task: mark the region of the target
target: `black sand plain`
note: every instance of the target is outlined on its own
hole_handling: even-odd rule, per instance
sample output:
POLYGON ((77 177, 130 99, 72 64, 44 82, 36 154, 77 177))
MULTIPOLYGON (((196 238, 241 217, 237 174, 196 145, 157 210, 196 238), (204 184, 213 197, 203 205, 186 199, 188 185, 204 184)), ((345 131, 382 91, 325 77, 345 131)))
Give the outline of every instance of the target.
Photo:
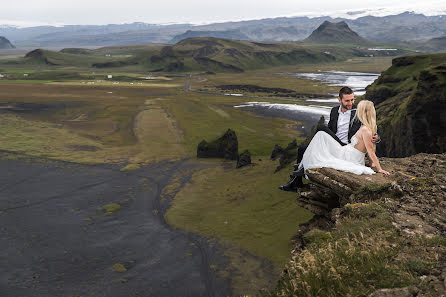
POLYGON ((115 165, 84 165, 54 161, 0 159, 0 297, 107 296, 112 297, 127 296, 231 296, 230 280, 217 277, 215 267, 225 267, 226 261, 221 247, 213 240, 170 228, 165 222, 163 216, 169 204, 169 199, 161 199, 162 190, 168 185, 175 174, 185 172, 180 182, 185 183, 193 171, 201 166, 192 160, 156 163, 137 170, 123 172, 115 165), (110 203, 119 203, 123 208, 108 216, 101 207, 110 203), (127 271, 119 273, 113 269, 114 264, 121 264, 127 271))

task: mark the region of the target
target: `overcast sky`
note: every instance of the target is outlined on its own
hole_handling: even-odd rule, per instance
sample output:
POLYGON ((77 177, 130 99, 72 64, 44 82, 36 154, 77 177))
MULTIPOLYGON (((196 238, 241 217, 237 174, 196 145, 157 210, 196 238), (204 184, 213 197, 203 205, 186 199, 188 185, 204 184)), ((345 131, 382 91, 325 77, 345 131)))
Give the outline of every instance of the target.
POLYGON ((11 23, 26 25, 49 24, 112 24, 139 22, 163 24, 168 23, 191 23, 198 24, 214 22, 267 18, 271 17, 305 15, 326 15, 334 11, 338 11, 385 8, 377 12, 383 14, 392 11, 401 12, 409 9, 427 14, 446 14, 446 0, 428 0, 424 1, 418 0, 361 0, 316 0, 310 1, 288 0, 224 0, 219 1, 205 0, 108 0, 1 0, 2 4, 0 10, 0 24, 11 23))

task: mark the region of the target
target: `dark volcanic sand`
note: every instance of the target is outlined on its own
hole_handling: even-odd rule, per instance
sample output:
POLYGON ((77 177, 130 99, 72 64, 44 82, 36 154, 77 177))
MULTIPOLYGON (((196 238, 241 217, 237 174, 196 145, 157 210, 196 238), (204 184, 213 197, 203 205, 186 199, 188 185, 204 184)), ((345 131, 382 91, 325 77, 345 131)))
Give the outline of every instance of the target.
POLYGON ((231 292, 228 280, 217 278, 210 266, 225 267, 222 250, 215 242, 195 235, 172 229, 164 222, 163 215, 169 203, 160 201, 160 194, 175 173, 189 171, 182 180, 183 184, 190 175, 190 171, 198 169, 198 165, 192 161, 166 162, 151 165, 135 171, 121 172, 114 166, 93 166, 56 162, 39 162, 19 160, 0 160, 0 297, 55 296, 106 296, 110 297, 129 296, 230 296, 231 292), (124 207, 112 215, 104 215, 102 205, 119 202, 124 207), (114 272, 112 266, 117 263, 127 266, 127 272, 114 272))

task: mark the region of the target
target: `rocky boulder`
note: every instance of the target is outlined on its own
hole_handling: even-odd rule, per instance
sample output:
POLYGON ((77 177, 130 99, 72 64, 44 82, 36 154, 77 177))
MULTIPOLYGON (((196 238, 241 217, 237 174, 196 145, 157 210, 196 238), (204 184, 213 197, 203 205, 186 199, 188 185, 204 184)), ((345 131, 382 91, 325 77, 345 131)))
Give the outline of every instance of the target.
POLYGON ((271 160, 275 160, 279 157, 284 153, 284 150, 280 145, 276 144, 275 145, 272 151, 270 158, 271 160))
POLYGON ((238 142, 237 137, 235 131, 228 129, 221 137, 215 140, 208 142, 204 140, 199 143, 197 150, 197 157, 202 158, 223 158, 225 159, 236 160, 238 156, 238 142))
MULTIPOLYGON (((378 173, 373 175, 357 175, 329 168, 310 169, 306 171, 309 182, 309 187, 301 192, 297 200, 298 204, 316 214, 324 216, 328 219, 335 220, 332 213, 333 209, 342 207, 349 204, 368 202, 379 199, 384 196, 395 197, 406 202, 402 208, 409 207, 410 202, 423 201, 425 210, 429 206, 432 220, 436 219, 446 233, 446 222, 444 218, 446 206, 446 153, 444 154, 419 154, 406 158, 380 158, 380 165, 391 173, 390 177, 378 173)), ((421 216, 426 219, 426 215, 421 216)), ((423 213, 420 209, 418 212, 423 213)))
POLYGON ((276 172, 280 170, 285 167, 292 162, 295 162, 297 157, 297 150, 298 146, 295 138, 293 141, 288 144, 286 148, 283 148, 276 144, 271 154, 271 160, 275 160, 278 157, 280 157, 279 161, 279 165, 277 167, 275 171, 276 172))
POLYGON ((237 163, 236 168, 240 168, 245 166, 251 164, 251 155, 249 151, 247 150, 246 150, 240 154, 237 158, 237 163))

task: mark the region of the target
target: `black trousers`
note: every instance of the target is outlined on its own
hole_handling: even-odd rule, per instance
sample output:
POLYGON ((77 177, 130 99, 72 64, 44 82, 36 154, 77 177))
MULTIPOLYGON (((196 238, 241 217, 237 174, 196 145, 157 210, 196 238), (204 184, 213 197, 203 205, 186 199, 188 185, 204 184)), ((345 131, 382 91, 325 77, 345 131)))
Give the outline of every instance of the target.
MULTIPOLYGON (((331 130, 325 125, 319 125, 317 128, 317 132, 321 131, 325 132, 331 136, 339 143, 343 146, 347 145, 341 141, 332 130, 331 130)), ((303 156, 308 146, 309 145, 301 145, 298 147, 297 164, 299 164, 302 160, 303 156)), ((304 168, 302 168, 302 169, 298 171, 294 171, 293 174, 295 176, 304 176, 304 168)))

